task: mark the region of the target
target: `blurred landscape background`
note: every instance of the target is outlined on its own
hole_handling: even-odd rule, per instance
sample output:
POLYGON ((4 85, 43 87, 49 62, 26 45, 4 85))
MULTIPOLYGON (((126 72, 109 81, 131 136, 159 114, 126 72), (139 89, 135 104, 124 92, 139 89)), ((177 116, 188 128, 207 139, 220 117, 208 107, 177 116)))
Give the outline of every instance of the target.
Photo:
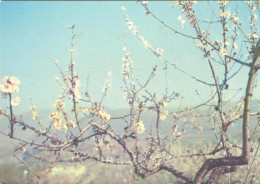
MULTIPOLYGON (((36 176, 27 169, 13 157, 13 149, 16 142, 0 134, 1 145, 0 143, 0 184, 36 183, 38 181, 41 183, 53 183, 57 184, 68 183, 75 183, 82 184, 80 183, 100 184, 104 183, 113 184, 127 183, 140 184, 142 183, 147 184, 161 183, 165 184, 176 183, 183 183, 170 174, 164 171, 144 179, 135 176, 132 166, 121 166, 105 164, 90 160, 80 163, 75 163, 71 164, 67 163, 62 163, 57 165, 50 171, 47 169, 48 165, 25 154, 19 155, 33 170, 33 171, 41 176, 40 180, 37 180, 36 176)), ((204 126, 204 131, 196 130, 188 130, 187 132, 183 132, 182 138, 174 143, 174 154, 178 155, 195 153, 199 153, 208 150, 208 152, 212 151, 216 142, 213 131, 210 125, 202 121, 200 124, 204 126)), ((194 174, 206 158, 210 158, 210 156, 197 157, 189 157, 177 159, 175 161, 175 167, 194 175, 194 174), (195 163, 196 167, 190 167, 190 165, 194 165, 195 163)), ((222 178, 221 182, 235 184, 243 181, 247 172, 247 166, 239 167, 237 172, 227 174, 222 178)), ((237 141, 237 144, 241 143, 241 121, 237 121, 228 128, 229 134, 232 139, 237 141)), ((252 174, 256 184, 260 180, 259 172, 260 166, 260 159, 258 155, 252 169, 252 174)), ((39 110, 39 118, 44 122, 48 123, 51 111, 47 110, 39 110)), ((111 124, 119 134, 123 132, 123 124, 115 120, 110 122, 111 124)), ((145 126, 149 128, 149 123, 153 122, 153 115, 145 112, 143 119, 145 126)), ((167 118, 163 125, 161 128, 162 135, 166 134, 171 128, 171 123, 167 118)), ((8 120, 1 117, 1 121, 0 128, 8 133, 8 120)), ((24 121, 34 123, 31 118, 31 112, 29 111, 21 115, 24 121)), ((17 128, 15 134, 19 135, 23 135, 24 138, 30 138, 30 134, 25 134, 22 128, 17 128)), ((110 110, 109 112, 113 116, 117 116, 126 112, 126 110, 110 110)), ((254 101, 252 111, 258 111, 258 103, 254 101)), ((253 118, 253 125, 257 123, 257 119, 253 118)), ((90 147, 88 148, 86 144, 86 149, 93 149, 90 147)), ((256 133, 260 136, 260 131, 256 133)), ((144 140, 143 142, 144 146, 146 145, 144 140)), ((39 154, 35 152, 34 154, 39 154)))

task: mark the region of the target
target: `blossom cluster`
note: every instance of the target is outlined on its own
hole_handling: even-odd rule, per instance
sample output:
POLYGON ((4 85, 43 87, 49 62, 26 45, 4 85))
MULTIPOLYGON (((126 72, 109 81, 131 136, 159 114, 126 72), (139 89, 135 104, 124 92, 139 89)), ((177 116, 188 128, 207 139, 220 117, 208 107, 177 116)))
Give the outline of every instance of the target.
POLYGON ((87 114, 85 113, 89 113, 88 112, 93 114, 97 116, 106 121, 109 121, 111 119, 111 115, 107 113, 104 109, 101 109, 97 110, 96 108, 86 107, 81 107, 80 109, 83 113, 87 114))
POLYGON ((5 76, 3 80, 3 84, 0 85, 0 88, 2 92, 6 94, 10 93, 19 92, 19 88, 20 82, 18 78, 12 76, 12 77, 5 76))
MULTIPOLYGON (((13 76, 11 77, 5 76, 3 80, 3 82, 4 83, 0 84, 0 88, 1 92, 5 95, 10 94, 17 92, 19 92, 19 90, 20 80, 17 78, 13 76)), ((12 106, 16 106, 19 105, 20 101, 20 97, 13 97, 15 98, 11 98, 11 104, 12 106)))
MULTIPOLYGON (((70 87, 68 94, 69 92, 69 97, 72 98, 73 98, 74 95, 75 101, 76 102, 78 102, 81 97, 79 90, 80 83, 78 74, 75 72, 73 72, 73 80, 71 80, 71 85, 72 83, 71 89, 70 87)), ((68 78, 64 78, 64 81, 68 80, 68 78)))
POLYGON ((139 121, 135 123, 136 132, 137 134, 141 134, 144 133, 145 129, 145 128, 144 124, 142 120, 139 120, 139 121))
MULTIPOLYGON (((56 102, 52 105, 57 108, 56 109, 57 111, 50 114, 50 119, 52 120, 53 124, 54 127, 58 130, 62 129, 63 127, 64 132, 66 132, 69 126, 73 128, 77 126, 76 125, 72 120, 68 120, 64 111, 65 103, 63 101, 61 96, 55 101, 56 102), (63 121, 62 117, 63 115, 67 123, 62 123, 63 121)), ((33 112, 33 117, 36 111, 32 108, 33 112)), ((37 113, 36 116, 37 118, 37 113)))
POLYGON ((180 14, 177 19, 179 20, 182 26, 184 26, 186 22, 180 14))
POLYGON ((53 125, 57 130, 59 130, 63 129, 65 133, 67 131, 68 127, 72 127, 72 128, 76 127, 76 124, 71 120, 66 123, 62 123, 63 119, 62 118, 62 113, 58 111, 51 113, 50 116, 51 121, 52 119, 53 125))
POLYGON ((35 120, 37 119, 38 115, 38 113, 35 106, 33 105, 30 107, 32 111, 32 119, 35 120))
POLYGON ((133 63, 130 57, 130 53, 127 51, 122 59, 122 60, 124 63, 122 65, 122 74, 125 81, 131 79, 133 76, 133 63))
POLYGON ((127 10, 123 7, 121 8, 124 13, 125 20, 127 25, 128 25, 129 30, 131 30, 133 34, 137 36, 140 41, 142 42, 145 47, 146 48, 152 51, 157 57, 161 57, 163 53, 163 49, 161 48, 153 48, 151 44, 146 40, 145 39, 142 35, 139 34, 136 26, 135 26, 133 21, 131 21, 125 12, 127 10))
POLYGON ((247 1, 248 7, 250 11, 250 18, 249 16, 250 21, 250 25, 251 33, 247 35, 248 39, 253 42, 257 41, 255 40, 259 38, 258 33, 257 35, 258 30, 256 26, 256 21, 258 18, 257 14, 255 12, 256 8, 255 4, 250 2, 251 1, 247 1))
POLYGON ((165 112, 161 112, 159 116, 159 119, 163 121, 167 118, 168 112, 169 111, 163 111, 165 112))
MULTIPOLYGON (((179 3, 177 5, 182 8, 183 15, 189 20, 190 24, 192 27, 196 27, 196 26, 198 22, 197 17, 196 19, 193 9, 193 5, 196 4, 191 1, 186 2, 184 3, 179 1, 179 3)), ((181 23, 183 26, 186 22, 180 17, 178 17, 178 20, 182 22, 181 23)))
POLYGON ((54 112, 50 114, 50 118, 53 122, 54 127, 58 130, 60 130, 62 127, 62 116, 61 112, 55 111, 57 112, 54 112))
POLYGON ((109 114, 104 110, 102 109, 98 111, 98 113, 99 117, 100 117, 104 120, 109 121, 111 117, 110 114, 109 114))
POLYGON ((229 1, 223 0, 217 2, 219 3, 217 4, 225 6, 228 2, 229 1))
POLYGON ((61 98, 60 98, 58 99, 57 99, 53 105, 54 106, 58 109, 56 110, 60 110, 64 108, 65 106, 65 105, 61 98))
POLYGON ((111 88, 112 84, 111 85, 112 80, 111 79, 112 75, 112 71, 109 71, 107 74, 107 78, 105 82, 105 84, 103 88, 103 93, 106 93, 108 90, 109 89, 111 88))

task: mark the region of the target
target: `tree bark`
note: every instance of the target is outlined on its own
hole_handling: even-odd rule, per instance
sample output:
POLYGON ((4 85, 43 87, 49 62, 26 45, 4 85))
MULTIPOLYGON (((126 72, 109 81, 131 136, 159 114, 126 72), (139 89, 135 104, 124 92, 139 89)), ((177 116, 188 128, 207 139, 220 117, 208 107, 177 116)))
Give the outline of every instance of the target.
POLYGON ((225 169, 225 167, 219 167, 214 169, 213 169, 210 176, 208 182, 207 180, 207 184, 217 184, 219 180, 224 173, 225 169))

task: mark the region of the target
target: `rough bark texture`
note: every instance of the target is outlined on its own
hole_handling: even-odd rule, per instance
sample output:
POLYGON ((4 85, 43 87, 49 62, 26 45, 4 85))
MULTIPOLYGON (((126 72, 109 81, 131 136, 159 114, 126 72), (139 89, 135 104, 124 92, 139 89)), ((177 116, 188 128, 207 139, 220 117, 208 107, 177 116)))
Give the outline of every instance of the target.
POLYGON ((236 170, 236 166, 232 166, 230 167, 220 167, 213 169, 207 182, 207 184, 217 184, 219 183, 219 179, 225 174, 228 173, 237 171, 236 170))
POLYGON ((216 168, 212 170, 211 174, 207 183, 208 184, 217 184, 220 178, 224 173, 225 169, 225 167, 218 167, 220 168, 216 168))
POLYGON ((179 171, 178 171, 172 167, 165 166, 161 166, 161 169, 164 170, 165 170, 171 173, 176 176, 176 177, 181 179, 189 183, 192 183, 192 179, 184 175, 184 173, 183 173, 179 171))
POLYGON ((193 183, 196 184, 200 184, 207 173, 211 170, 215 168, 226 166, 243 165, 244 165, 248 164, 248 160, 247 160, 243 157, 242 156, 238 157, 232 156, 234 157, 229 157, 214 159, 210 159, 206 160, 200 169, 197 173, 196 175, 193 183))
POLYGON ((250 147, 250 119, 251 105, 253 90, 256 73, 254 62, 253 61, 253 66, 251 66, 249 74, 247 86, 246 91, 245 101, 244 103, 243 122, 243 130, 242 128, 243 134, 243 147, 242 156, 246 159, 248 160, 249 158, 249 154, 250 150, 249 145, 250 147))

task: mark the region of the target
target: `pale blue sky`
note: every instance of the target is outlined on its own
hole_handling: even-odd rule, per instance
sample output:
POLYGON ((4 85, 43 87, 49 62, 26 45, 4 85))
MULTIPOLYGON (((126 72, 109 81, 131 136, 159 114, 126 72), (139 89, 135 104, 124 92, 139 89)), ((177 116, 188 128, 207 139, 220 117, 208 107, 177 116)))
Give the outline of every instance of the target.
MULTIPOLYGON (((52 106, 60 91, 54 80, 54 76, 59 76, 59 72, 53 64, 54 59, 58 59, 64 69, 69 61, 70 30, 66 27, 76 22, 76 37, 75 54, 76 68, 80 76, 82 86, 80 90, 84 93, 86 77, 90 76, 89 89, 94 99, 98 100, 101 96, 107 72, 112 71, 112 87, 105 101, 105 105, 113 109, 125 107, 126 103, 123 99, 122 91, 120 87, 123 86, 121 72, 122 58, 124 54, 121 47, 126 46, 131 53, 136 71, 136 75, 143 82, 155 63, 159 63, 159 68, 164 66, 158 58, 154 57, 127 28, 121 9, 123 5, 127 10, 127 14, 137 27, 139 31, 155 48, 159 47, 164 49, 164 56, 177 63, 181 67, 195 76, 213 83, 206 60, 202 59, 202 54, 194 46, 191 40, 174 34, 159 23, 150 16, 146 16, 143 12, 143 8, 139 3, 133 2, 34 2, 15 2, 1 2, 0 7, 0 77, 6 76, 17 76, 21 81, 20 92, 21 104, 16 110, 21 111, 29 110, 30 96, 38 108, 47 109, 52 106)), ((195 82, 174 69, 169 69, 169 86, 180 92, 190 104, 199 101, 195 93, 196 88, 206 99, 209 88, 195 82)), ((149 2, 151 9, 171 25, 186 32, 191 32, 189 28, 182 28, 178 19, 178 8, 170 8, 171 2, 149 2)), ((163 73, 160 68, 159 75, 150 85, 151 91, 161 93, 165 82, 163 73)), ((233 82, 231 88, 244 87, 243 75, 233 82)), ((198 10, 207 7, 207 2, 200 2, 196 5, 198 10)), ((242 7, 242 19, 246 22, 248 16, 242 7)), ((246 75, 247 70, 242 68, 242 74, 246 75)), ((1 98, 2 107, 6 105, 1 98)))

